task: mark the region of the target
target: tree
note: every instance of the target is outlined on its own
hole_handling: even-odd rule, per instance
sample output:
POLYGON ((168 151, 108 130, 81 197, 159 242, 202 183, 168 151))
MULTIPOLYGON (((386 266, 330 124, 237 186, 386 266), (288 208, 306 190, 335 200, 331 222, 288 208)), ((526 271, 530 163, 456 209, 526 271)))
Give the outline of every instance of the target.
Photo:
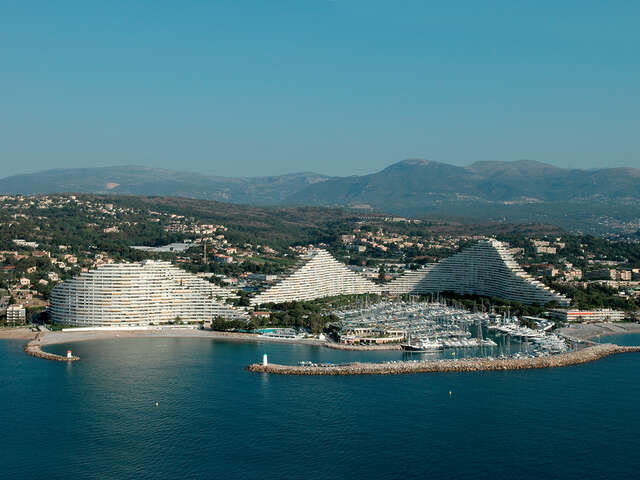
POLYGON ((379 270, 378 279, 380 282, 384 282, 385 280, 385 274, 386 276, 385 268, 384 264, 380 264, 379 270))

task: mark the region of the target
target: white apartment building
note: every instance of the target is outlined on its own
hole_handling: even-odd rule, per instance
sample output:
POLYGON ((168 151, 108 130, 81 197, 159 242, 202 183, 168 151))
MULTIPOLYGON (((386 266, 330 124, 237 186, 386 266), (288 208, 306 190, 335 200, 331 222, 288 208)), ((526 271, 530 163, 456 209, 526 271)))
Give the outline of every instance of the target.
POLYGON ((26 310, 23 305, 17 305, 9 305, 6 312, 7 318, 7 323, 12 324, 22 324, 26 322, 26 310))
POLYGON ((477 244, 439 262, 417 271, 408 272, 388 284, 385 289, 394 294, 410 293, 423 294, 451 291, 460 294, 473 294, 500 298, 525 304, 544 304, 555 301, 564 306, 570 303, 568 299, 532 277, 519 266, 510 253, 508 245, 493 239, 489 240, 480 240, 477 244))
POLYGON ((148 260, 140 263, 106 264, 57 285, 52 291, 49 309, 52 320, 56 323, 79 326, 143 325, 168 323, 179 319, 183 322, 194 322, 208 321, 217 316, 229 319, 246 317, 246 311, 224 304, 225 299, 234 296, 233 292, 201 279, 172 265, 168 262, 148 260))
POLYGON ((38 248, 39 243, 23 240, 25 239, 14 239, 13 242, 15 244, 22 247, 26 247, 33 248, 33 249, 38 248))
POLYGON ((259 305, 267 303, 281 303, 291 301, 311 300, 318 298, 342 295, 373 293, 379 293, 379 286, 352 271, 345 265, 333 258, 326 250, 316 249, 311 251, 303 259, 303 264, 275 285, 260 293, 250 300, 252 305, 259 305))

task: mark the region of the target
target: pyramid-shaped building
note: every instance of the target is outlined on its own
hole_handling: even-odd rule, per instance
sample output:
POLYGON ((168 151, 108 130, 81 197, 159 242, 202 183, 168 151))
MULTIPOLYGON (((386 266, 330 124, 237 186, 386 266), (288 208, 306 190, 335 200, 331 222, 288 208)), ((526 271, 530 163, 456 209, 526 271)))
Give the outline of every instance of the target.
POLYGON ((451 291, 460 294, 473 294, 499 298, 524 304, 545 304, 553 301, 565 306, 571 303, 568 299, 532 277, 519 266, 509 251, 507 245, 494 239, 480 240, 477 244, 422 270, 408 272, 388 284, 385 289, 394 294, 410 293, 424 294, 451 291))
POLYGON ((316 249, 311 251, 302 259, 302 263, 287 276, 271 287, 255 296, 251 301, 251 305, 259 305, 267 303, 280 303, 292 301, 312 300, 318 298, 342 295, 373 293, 379 293, 379 286, 355 272, 354 272, 331 256, 326 250, 316 249))

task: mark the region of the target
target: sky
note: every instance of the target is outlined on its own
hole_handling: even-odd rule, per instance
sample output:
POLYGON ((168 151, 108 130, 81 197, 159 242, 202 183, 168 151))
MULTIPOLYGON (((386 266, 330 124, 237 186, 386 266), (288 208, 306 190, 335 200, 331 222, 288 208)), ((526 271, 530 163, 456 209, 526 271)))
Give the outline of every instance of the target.
POLYGON ((640 1, 380 1, 372 0, 112 1, 0 1, 0 177, 46 169, 136 164, 229 176, 271 175, 307 171, 333 175, 369 174, 405 158, 423 158, 462 166, 478 161, 531 159, 571 168, 640 167, 640 62, 638 58, 640 1))

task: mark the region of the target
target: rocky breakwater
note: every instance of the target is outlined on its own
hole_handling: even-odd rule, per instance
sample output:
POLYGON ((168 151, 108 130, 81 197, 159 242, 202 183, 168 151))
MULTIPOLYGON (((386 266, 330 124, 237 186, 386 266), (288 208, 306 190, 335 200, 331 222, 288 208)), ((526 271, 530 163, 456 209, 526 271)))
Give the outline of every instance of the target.
POLYGON ((25 353, 34 357, 40 358, 48 360, 58 361, 65 362, 81 360, 79 356, 73 356, 69 357, 46 352, 42 350, 42 341, 41 334, 38 334, 35 339, 27 343, 24 348, 25 353))
POLYGON ((582 349, 562 354, 543 357, 494 359, 483 358, 455 360, 403 361, 395 362, 373 363, 358 362, 340 365, 302 365, 296 366, 273 364, 253 364, 247 367, 248 371, 288 375, 372 375, 422 373, 447 372, 463 372, 517 370, 563 367, 586 363, 598 360, 611 355, 630 352, 640 352, 640 346, 620 346, 612 344, 599 344, 582 349))

